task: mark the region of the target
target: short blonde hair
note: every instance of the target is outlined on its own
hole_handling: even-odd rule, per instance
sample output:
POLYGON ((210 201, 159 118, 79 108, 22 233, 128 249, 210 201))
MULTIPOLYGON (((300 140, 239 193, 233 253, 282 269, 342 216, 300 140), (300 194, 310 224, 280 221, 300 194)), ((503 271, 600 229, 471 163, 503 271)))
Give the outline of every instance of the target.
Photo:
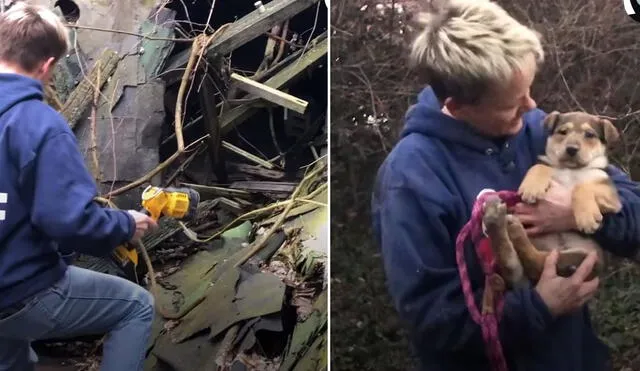
POLYGON ((62 20, 57 14, 45 7, 19 2, 0 15, 0 61, 17 65, 27 71, 31 72, 41 63, 52 57, 57 61, 65 55, 69 48, 69 38, 67 30, 62 20))
POLYGON ((505 81, 509 81, 514 71, 521 69, 532 54, 538 65, 544 61, 544 54, 539 33, 523 25, 513 18, 501 6, 487 0, 451 0, 434 11, 419 13, 416 19, 422 30, 412 43, 410 57, 410 65, 426 76, 428 83, 441 101, 449 96, 460 103, 475 104, 490 87, 505 81))

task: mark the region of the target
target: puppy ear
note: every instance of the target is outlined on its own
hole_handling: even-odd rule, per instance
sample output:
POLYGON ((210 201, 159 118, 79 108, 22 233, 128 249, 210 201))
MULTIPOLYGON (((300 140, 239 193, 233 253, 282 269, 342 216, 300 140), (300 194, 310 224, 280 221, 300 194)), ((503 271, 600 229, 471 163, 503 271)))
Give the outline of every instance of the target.
POLYGON ((553 134, 554 131, 556 127, 559 122, 560 114, 560 112, 556 111, 552 111, 552 112, 548 114, 545 118, 543 122, 544 127, 548 130, 549 134, 553 134))
POLYGON ((620 139, 620 135, 618 130, 616 126, 609 120, 604 118, 600 118, 599 123, 601 127, 601 134, 602 132, 601 138, 605 144, 610 145, 614 144, 620 139))

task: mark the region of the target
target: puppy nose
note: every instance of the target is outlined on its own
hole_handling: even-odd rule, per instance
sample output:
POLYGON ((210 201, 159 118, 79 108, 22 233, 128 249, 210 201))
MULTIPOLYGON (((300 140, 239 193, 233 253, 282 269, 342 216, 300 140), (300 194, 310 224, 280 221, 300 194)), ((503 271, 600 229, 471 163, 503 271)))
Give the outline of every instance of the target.
POLYGON ((566 148, 566 153, 570 156, 575 156, 577 153, 579 148, 571 146, 566 148))

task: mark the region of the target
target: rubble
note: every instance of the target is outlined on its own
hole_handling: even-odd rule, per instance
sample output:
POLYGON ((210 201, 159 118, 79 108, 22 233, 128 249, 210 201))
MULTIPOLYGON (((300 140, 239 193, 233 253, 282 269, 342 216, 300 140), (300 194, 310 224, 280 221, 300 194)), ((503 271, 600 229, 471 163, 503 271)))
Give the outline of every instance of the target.
MULTIPOLYGON (((327 369, 327 248, 328 244, 327 137, 327 4, 318 0, 274 0, 254 5, 254 1, 223 2, 139 1, 105 2, 74 0, 79 11, 72 16, 55 7, 67 20, 74 47, 57 68, 52 85, 47 88, 47 101, 68 119, 104 199, 123 209, 140 209, 140 192, 149 184, 193 187, 201 196, 196 218, 186 222, 162 218, 159 229, 144 238, 162 293, 155 301, 175 311, 191 309, 177 321, 156 317, 145 370, 318 370, 327 369)), ((48 355, 82 360, 77 369, 93 369, 101 355, 100 337, 84 339, 52 339, 38 344, 48 355)), ((82 255, 75 264, 116 275, 119 271, 106 260, 82 255)), ((149 284, 143 270, 138 283, 149 284)), ((34 1, 54 8, 54 1, 34 1)))

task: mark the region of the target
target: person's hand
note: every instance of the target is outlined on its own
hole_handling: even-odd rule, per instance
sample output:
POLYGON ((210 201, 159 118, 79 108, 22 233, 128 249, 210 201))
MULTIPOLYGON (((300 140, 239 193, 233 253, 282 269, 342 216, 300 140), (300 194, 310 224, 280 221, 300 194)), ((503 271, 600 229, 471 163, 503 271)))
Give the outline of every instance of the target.
POLYGON ((553 181, 544 198, 534 204, 520 203, 511 208, 510 212, 517 216, 522 223, 528 235, 533 236, 541 234, 559 232, 564 232, 577 229, 576 224, 572 209, 572 196, 569 189, 553 181))
POLYGON ((590 281, 585 281, 593 268, 598 258, 595 252, 589 254, 577 269, 572 276, 566 278, 557 275, 556 268, 558 257, 558 251, 554 249, 546 259, 544 269, 538 282, 535 289, 547 306, 550 312, 554 317, 575 311, 583 306, 587 301, 593 297, 599 285, 599 278, 595 278, 590 281))
POLYGON ((128 210, 128 213, 134 218, 136 226, 136 230, 132 239, 133 242, 141 238, 150 229, 157 228, 157 223, 149 216, 143 213, 133 210, 128 210))

